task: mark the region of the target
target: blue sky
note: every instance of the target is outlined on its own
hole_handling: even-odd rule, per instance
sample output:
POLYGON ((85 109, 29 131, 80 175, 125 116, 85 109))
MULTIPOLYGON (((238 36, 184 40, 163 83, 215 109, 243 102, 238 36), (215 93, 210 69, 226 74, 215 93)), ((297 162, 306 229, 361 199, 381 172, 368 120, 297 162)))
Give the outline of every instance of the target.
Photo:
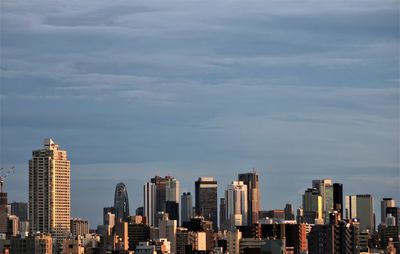
POLYGON ((181 181, 182 191, 194 191, 194 182, 199 176, 212 175, 218 180, 220 193, 237 174, 255 168, 259 170, 262 193, 262 207, 266 209, 283 208, 286 202, 292 202, 296 208, 300 205, 301 195, 314 179, 327 177, 344 184, 345 194, 371 193, 375 197, 376 209, 382 197, 393 197, 400 201, 399 179, 399 1, 96 1, 6 1, 1 2, 0 29, 0 111, 0 163, 3 167, 16 166, 16 171, 6 182, 10 200, 28 200, 28 162, 32 150, 41 147, 43 138, 51 137, 67 151, 72 165, 72 215, 89 219, 92 227, 101 222, 102 207, 112 204, 115 185, 122 180, 129 190, 131 211, 142 204, 142 184, 154 175, 173 175, 181 181))

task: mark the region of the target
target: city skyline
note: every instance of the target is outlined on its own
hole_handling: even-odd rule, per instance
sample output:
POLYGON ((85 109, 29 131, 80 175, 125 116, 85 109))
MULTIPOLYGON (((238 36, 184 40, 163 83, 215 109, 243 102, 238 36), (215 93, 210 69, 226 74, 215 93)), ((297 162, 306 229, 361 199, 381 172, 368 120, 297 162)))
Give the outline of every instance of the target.
POLYGON ((398 6, 396 1, 363 1, 362 7, 357 1, 334 1, 276 2, 254 1, 248 3, 225 1, 188 2, 184 4, 176 0, 135 3, 123 0, 117 2, 95 1, 72 1, 62 4, 42 0, 39 4, 23 1, 5 1, 2 5, 0 67, 0 166, 6 168, 16 167, 15 172, 7 178, 5 186, 9 201, 28 201, 28 163, 32 149, 39 148, 43 138, 51 137, 65 149, 71 162, 71 216, 87 218, 92 225, 101 223, 101 212, 94 216, 86 207, 93 207, 96 211, 113 204, 115 185, 121 181, 126 184, 132 212, 141 203, 143 184, 156 175, 177 177, 180 182, 180 192, 194 192, 194 180, 201 176, 213 176, 218 182, 218 198, 223 197, 224 188, 242 172, 257 168, 260 175, 261 209, 283 208, 288 201, 296 209, 301 203, 301 197, 311 180, 329 178, 344 185, 343 195, 372 194, 375 200, 375 213, 380 214, 378 204, 382 198, 391 197, 400 201, 399 176, 399 37, 398 6))

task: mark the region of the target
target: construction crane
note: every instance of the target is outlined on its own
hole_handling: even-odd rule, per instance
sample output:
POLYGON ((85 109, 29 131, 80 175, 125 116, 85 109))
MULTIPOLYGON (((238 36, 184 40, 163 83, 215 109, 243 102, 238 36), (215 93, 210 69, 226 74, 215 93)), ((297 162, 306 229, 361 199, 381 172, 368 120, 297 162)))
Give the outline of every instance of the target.
POLYGON ((8 175, 12 174, 13 173, 14 173, 15 168, 13 165, 12 167, 7 169, 8 168, 5 168, 1 167, 0 170, 0 192, 3 192, 3 188, 4 182, 8 175))

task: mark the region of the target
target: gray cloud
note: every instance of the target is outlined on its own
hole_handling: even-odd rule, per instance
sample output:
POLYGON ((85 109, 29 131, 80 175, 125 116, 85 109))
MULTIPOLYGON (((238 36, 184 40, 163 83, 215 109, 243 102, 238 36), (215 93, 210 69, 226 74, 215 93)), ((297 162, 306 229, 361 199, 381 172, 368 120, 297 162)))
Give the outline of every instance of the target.
POLYGON ((175 1, 134 2, 130 1, 73 1, 66 2, 34 1, 3 1, 1 9, 0 92, 0 165, 16 164, 19 171, 9 179, 7 186, 11 200, 27 200, 27 165, 32 149, 40 147, 43 138, 51 136, 67 151, 72 162, 73 216, 88 217, 94 223, 100 223, 101 206, 112 204, 112 194, 115 183, 126 179, 133 209, 141 204, 141 184, 155 174, 179 176, 185 190, 193 191, 193 181, 200 175, 215 175, 220 182, 220 191, 240 172, 253 167, 260 168, 264 208, 279 208, 289 201, 299 206, 300 194, 314 178, 331 177, 344 184, 348 194, 372 192, 378 200, 385 195, 400 198, 399 181, 399 74, 399 13, 396 1, 300 1, 201 2, 175 1), (281 190, 289 174, 292 184, 281 190), (96 211, 90 212, 85 207, 94 207, 96 211), (93 199, 95 193, 104 198, 93 199))

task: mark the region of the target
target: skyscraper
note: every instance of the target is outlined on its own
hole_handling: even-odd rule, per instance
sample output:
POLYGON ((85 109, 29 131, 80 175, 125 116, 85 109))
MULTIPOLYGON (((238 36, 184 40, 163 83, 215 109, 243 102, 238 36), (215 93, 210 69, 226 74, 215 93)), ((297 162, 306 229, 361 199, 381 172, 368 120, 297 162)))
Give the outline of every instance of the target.
POLYGON ((382 224, 386 224, 386 216, 387 216, 386 212, 386 208, 395 207, 396 207, 395 200, 391 198, 383 198, 381 202, 381 222, 382 224))
MULTIPOLYGON (((171 177, 169 176, 162 177, 158 176, 153 177, 150 182, 155 184, 156 197, 155 200, 156 209, 155 213, 157 214, 159 212, 165 212, 165 208, 166 194, 167 191, 166 190, 167 183, 171 177)), ((156 224, 157 226, 158 222, 156 222, 156 224)))
POLYGON ((317 189, 313 188, 308 188, 303 196, 303 213, 305 221, 310 224, 314 224, 317 219, 319 223, 322 219, 322 198, 317 189))
POLYGON ((312 183, 312 187, 317 189, 322 198, 322 208, 323 212, 322 217, 325 223, 329 223, 329 213, 332 211, 333 207, 334 200, 333 199, 333 187, 332 180, 330 179, 323 179, 321 180, 313 180, 312 183))
POLYGON ((154 183, 147 182, 144 186, 144 214, 147 218, 147 222, 150 226, 154 226, 155 225, 156 207, 156 187, 154 183))
POLYGON ((28 221, 28 204, 24 202, 12 202, 11 205, 11 214, 18 216, 19 220, 22 221, 28 221))
POLYGON ((217 201, 217 181, 212 177, 200 177, 195 183, 195 206, 196 214, 204 217, 205 219, 213 222, 213 229, 218 232, 218 228, 217 201))
POLYGON ((226 216, 229 227, 227 227, 231 230, 235 229, 236 226, 248 226, 247 218, 248 220, 248 213, 247 186, 241 181, 234 181, 230 184, 225 192, 226 212, 226 216))
POLYGON ((121 182, 116 185, 114 200, 114 206, 116 219, 117 223, 119 220, 126 221, 128 220, 129 214, 129 204, 127 188, 126 188, 125 184, 121 182))
POLYGON ((182 223, 185 222, 190 221, 190 220, 193 216, 193 202, 191 193, 189 192, 186 193, 184 192, 181 197, 181 219, 182 223))
POLYGON ((372 231, 375 229, 374 218, 373 204, 373 200, 372 196, 368 194, 363 194, 365 195, 346 196, 346 209, 347 219, 358 219, 360 224, 360 230, 368 230, 372 231))
POLYGON ((59 147, 52 139, 48 138, 44 140, 44 148, 32 151, 32 158, 29 162, 29 209, 30 231, 33 232, 51 233, 56 240, 59 247, 62 243, 62 240, 67 237, 70 231, 70 162, 67 158, 67 152, 59 149, 59 147))
POLYGON ((333 186, 333 209, 339 212, 340 216, 340 220, 341 219, 345 218, 343 216, 343 185, 339 183, 334 183, 333 186))
POLYGON ((247 187, 248 216, 247 220, 248 224, 254 224, 258 222, 258 219, 260 207, 260 199, 259 178, 258 174, 254 171, 252 172, 240 174, 238 176, 238 180, 243 182, 247 187))
POLYGON ((175 178, 169 178, 166 183, 166 195, 165 200, 168 201, 172 201, 178 203, 180 203, 180 182, 175 178))

